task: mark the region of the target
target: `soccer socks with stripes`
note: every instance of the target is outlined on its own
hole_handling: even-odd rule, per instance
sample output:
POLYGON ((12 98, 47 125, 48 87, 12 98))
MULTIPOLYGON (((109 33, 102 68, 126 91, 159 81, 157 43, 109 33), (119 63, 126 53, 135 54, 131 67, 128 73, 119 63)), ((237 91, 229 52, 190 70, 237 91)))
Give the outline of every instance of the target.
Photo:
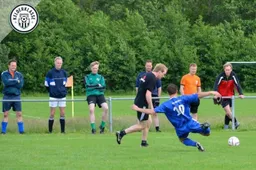
POLYGON ((54 122, 54 118, 49 118, 48 125, 49 134, 50 133, 52 133, 53 126, 54 122))
POLYGON ((60 123, 61 129, 61 133, 65 133, 65 117, 60 117, 60 123))
POLYGON ((106 123, 103 121, 102 121, 100 126, 103 128, 104 128, 106 123))
POLYGON ((196 147, 196 142, 188 138, 186 138, 183 140, 183 144, 187 146, 191 146, 196 147))
POLYGON ((7 128, 8 122, 2 122, 2 133, 4 133, 5 134, 7 130, 7 128))
POLYGON ((18 126, 19 133, 24 133, 24 123, 22 122, 17 122, 18 126))
POLYGON ((92 123, 90 124, 92 129, 96 129, 95 123, 92 123))

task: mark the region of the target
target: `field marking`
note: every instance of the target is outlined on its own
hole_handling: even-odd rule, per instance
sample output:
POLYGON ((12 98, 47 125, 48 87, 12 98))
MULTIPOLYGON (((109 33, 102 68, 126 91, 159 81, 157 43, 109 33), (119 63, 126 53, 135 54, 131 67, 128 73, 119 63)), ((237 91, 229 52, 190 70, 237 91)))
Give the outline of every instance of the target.
MULTIPOLYGON (((37 119, 43 119, 41 117, 31 116, 22 114, 23 117, 27 117, 37 119)), ((16 113, 9 113, 12 115, 16 116, 16 113)))

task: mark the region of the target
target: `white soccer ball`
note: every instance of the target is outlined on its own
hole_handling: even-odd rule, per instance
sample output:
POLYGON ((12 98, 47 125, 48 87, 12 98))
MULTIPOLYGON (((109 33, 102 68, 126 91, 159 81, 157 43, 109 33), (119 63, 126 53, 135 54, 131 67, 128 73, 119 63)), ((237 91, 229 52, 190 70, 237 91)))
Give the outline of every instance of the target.
POLYGON ((228 141, 228 145, 231 146, 238 146, 240 143, 239 139, 237 137, 233 136, 229 138, 228 141))

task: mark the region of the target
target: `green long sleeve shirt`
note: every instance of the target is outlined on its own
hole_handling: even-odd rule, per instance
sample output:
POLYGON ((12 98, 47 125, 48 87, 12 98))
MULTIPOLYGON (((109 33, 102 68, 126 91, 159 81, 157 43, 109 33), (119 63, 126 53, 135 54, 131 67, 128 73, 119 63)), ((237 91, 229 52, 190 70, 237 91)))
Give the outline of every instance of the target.
POLYGON ((90 73, 89 75, 85 76, 85 81, 86 95, 87 97, 91 95, 104 95, 104 91, 106 86, 105 82, 104 77, 99 74, 94 74, 90 73))

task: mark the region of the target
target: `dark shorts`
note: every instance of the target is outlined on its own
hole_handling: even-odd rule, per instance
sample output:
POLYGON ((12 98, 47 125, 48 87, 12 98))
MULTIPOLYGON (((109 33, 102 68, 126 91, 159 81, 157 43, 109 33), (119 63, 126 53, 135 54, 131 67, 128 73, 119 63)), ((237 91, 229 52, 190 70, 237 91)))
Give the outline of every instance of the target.
POLYGON ((221 103, 221 104, 223 108, 227 106, 228 104, 231 108, 232 106, 232 99, 223 99, 221 103))
MULTIPOLYGON (((22 111, 21 104, 21 102, 2 102, 2 112, 4 112, 9 111, 12 107, 13 111, 22 111)), ((3 100, 20 100, 20 96, 10 96, 4 95, 3 98, 3 100)))
MULTIPOLYGON (((150 115, 140 112, 137 111, 137 117, 140 122, 143 121, 144 121, 148 120, 149 116, 150 115)), ((140 108, 148 108, 147 104, 137 104, 139 105, 135 104, 140 108)))
POLYGON ((199 98, 197 102, 192 102, 190 105, 190 111, 193 115, 194 114, 198 112, 198 108, 200 104, 200 101, 199 98))
POLYGON ((93 103, 96 107, 96 103, 100 109, 101 108, 101 104, 106 103, 106 99, 105 99, 104 95, 91 95, 87 97, 88 106, 89 105, 93 103))
MULTIPOLYGON (((152 103, 154 108, 157 108, 155 107, 159 106, 160 102, 160 99, 152 99, 152 103)), ((156 95, 157 96, 153 95, 152 95, 152 97, 159 97, 156 95)))

